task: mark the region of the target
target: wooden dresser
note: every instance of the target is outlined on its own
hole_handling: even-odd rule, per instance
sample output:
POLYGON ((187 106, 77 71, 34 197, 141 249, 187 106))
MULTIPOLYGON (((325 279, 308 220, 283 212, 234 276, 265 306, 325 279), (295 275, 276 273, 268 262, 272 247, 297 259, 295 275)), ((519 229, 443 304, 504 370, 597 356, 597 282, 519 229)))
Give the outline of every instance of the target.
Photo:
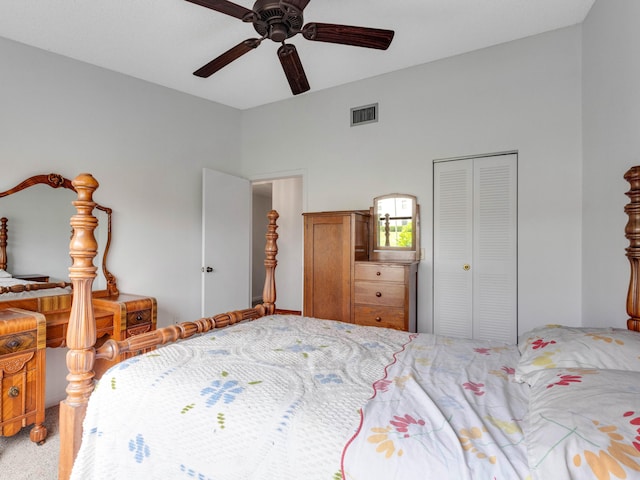
POLYGON ((414 262, 407 263, 393 262, 367 262, 355 262, 354 287, 354 323, 361 325, 376 326, 391 328, 412 332, 416 332, 416 295, 418 263, 414 262))
POLYGON ((374 206, 368 210, 304 213, 304 315, 324 319, 329 319, 362 325, 383 327, 412 332, 417 332, 417 277, 420 254, 419 233, 419 207, 415 196, 403 194, 392 194, 374 198, 374 206))
POLYGON ((43 424, 45 416, 45 380, 46 320, 44 314, 13 308, 0 310, 0 436, 11 436, 19 432, 21 428, 30 425, 35 425, 30 432, 30 438, 33 442, 40 443, 44 441, 47 435, 47 431, 43 424))
POLYGON ((338 211, 330 212, 304 213, 304 291, 303 314, 312 317, 336 320, 353 323, 352 301, 353 295, 353 273, 354 265, 357 260, 364 260, 368 259, 369 223, 369 211, 338 211))

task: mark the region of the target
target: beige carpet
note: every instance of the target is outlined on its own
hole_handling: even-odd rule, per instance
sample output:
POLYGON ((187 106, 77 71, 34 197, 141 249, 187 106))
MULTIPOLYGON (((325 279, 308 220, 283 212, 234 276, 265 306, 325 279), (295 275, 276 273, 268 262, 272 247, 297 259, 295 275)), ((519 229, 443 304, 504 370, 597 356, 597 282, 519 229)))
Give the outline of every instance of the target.
POLYGON ((30 441, 29 434, 31 426, 23 428, 19 433, 10 437, 0 437, 0 478, 15 480, 57 480, 59 446, 58 423, 58 414, 59 406, 47 408, 44 424, 49 432, 44 444, 40 446, 30 441))

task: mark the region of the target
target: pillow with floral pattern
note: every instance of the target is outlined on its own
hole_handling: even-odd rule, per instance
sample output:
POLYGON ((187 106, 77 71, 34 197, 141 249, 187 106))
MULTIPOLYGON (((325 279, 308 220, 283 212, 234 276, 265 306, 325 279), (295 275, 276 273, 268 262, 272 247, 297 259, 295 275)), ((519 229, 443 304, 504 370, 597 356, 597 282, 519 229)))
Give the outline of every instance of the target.
POLYGON ((534 480, 546 480, 559 478, 588 479, 640 478, 640 372, 612 370, 566 369, 544 369, 531 374, 534 378, 530 393, 529 408, 524 424, 529 466, 534 480))
POLYGON ((607 369, 640 371, 640 333, 624 329, 581 327, 569 327, 556 325, 538 328, 526 333, 520 337, 518 346, 521 356, 515 370, 514 379, 519 382, 526 382, 531 384, 530 374, 540 369, 563 368, 607 369))

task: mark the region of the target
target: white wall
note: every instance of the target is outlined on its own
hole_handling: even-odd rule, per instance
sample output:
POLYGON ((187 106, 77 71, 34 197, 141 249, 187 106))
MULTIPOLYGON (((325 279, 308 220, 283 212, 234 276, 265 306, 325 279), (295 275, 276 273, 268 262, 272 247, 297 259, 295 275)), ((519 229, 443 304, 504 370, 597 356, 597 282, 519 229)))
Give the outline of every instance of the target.
POLYGON ((262 172, 267 168, 277 170, 306 169, 307 211, 359 209, 369 208, 374 196, 397 191, 416 195, 421 205, 422 244, 428 253, 419 270, 419 331, 431 331, 432 161, 436 159, 513 150, 519 151, 519 332, 550 321, 574 325, 581 324, 581 30, 579 25, 309 95, 305 95, 243 112, 243 172, 248 176, 262 172), (349 126, 349 108, 379 102, 380 122, 353 128, 349 126))
POLYGON ((638 20, 640 16, 640 3, 636 0, 597 0, 583 25, 584 60, 583 65, 583 114, 584 142, 583 207, 584 211, 583 230, 583 324, 588 325, 610 325, 624 327, 628 317, 625 311, 626 294, 629 277, 629 264, 623 254, 628 242, 624 237, 624 230, 627 219, 623 209, 628 200, 624 194, 630 186, 622 177, 631 166, 640 164, 640 30, 638 20))
MULTIPOLYGON (((201 244, 201 174, 203 166, 237 174, 240 162, 241 127, 239 111, 0 38, 0 57, 3 63, 0 79, 0 160, 2 167, 1 190, 11 187, 28 176, 54 171, 72 179, 81 172, 91 172, 101 184, 95 195, 96 201, 113 208, 113 236, 109 267, 118 278, 120 291, 156 297, 158 301, 159 325, 200 318, 201 244)), ((64 349, 48 349, 47 404, 51 404, 64 397, 65 380, 64 349)), ((60 255, 68 259, 67 254, 61 250, 60 255)))

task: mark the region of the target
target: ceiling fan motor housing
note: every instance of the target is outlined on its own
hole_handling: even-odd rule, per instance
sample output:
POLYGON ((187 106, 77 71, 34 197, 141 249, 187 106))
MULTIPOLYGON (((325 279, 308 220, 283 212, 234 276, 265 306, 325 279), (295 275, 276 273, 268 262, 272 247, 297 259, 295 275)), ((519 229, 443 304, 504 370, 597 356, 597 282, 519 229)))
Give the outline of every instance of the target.
POLYGON ((293 5, 288 4, 286 1, 266 0, 256 0, 252 10, 258 14, 258 19, 253 22, 255 30, 263 37, 269 38, 275 42, 279 43, 299 33, 303 25, 303 18, 302 11, 293 5))

